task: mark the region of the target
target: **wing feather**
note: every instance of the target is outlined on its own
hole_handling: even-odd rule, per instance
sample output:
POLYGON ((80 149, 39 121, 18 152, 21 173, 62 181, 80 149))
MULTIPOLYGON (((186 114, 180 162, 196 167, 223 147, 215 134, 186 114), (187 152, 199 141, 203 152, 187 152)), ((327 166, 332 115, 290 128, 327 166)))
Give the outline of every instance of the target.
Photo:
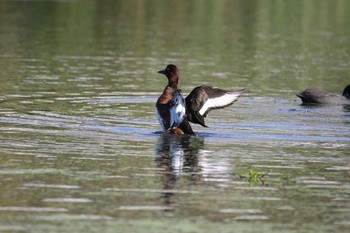
POLYGON ((203 116, 206 116, 211 109, 223 108, 234 103, 239 97, 242 93, 243 92, 228 92, 224 94, 224 95, 212 98, 209 97, 208 99, 203 105, 199 111, 199 114, 203 116))
POLYGON ((234 91, 229 91, 222 89, 212 87, 208 86, 200 86, 193 89, 193 90, 186 98, 187 117, 189 121, 199 124, 206 127, 204 120, 210 110, 214 109, 223 108, 232 104, 241 96, 245 89, 234 91))

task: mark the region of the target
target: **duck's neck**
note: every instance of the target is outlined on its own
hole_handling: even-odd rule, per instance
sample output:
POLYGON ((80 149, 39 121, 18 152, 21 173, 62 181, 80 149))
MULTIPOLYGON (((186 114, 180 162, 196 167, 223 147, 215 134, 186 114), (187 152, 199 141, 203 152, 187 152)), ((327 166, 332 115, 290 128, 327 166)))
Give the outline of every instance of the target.
POLYGON ((168 78, 168 84, 167 86, 172 88, 177 89, 178 82, 179 78, 177 77, 170 77, 172 78, 168 78))

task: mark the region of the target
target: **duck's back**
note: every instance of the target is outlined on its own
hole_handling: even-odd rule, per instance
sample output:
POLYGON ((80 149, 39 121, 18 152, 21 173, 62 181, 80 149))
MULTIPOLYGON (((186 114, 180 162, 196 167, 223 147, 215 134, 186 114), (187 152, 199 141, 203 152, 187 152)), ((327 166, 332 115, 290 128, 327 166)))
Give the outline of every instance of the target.
POLYGON ((335 93, 320 90, 316 89, 306 89, 306 90, 296 95, 302 100, 303 104, 344 104, 348 103, 348 100, 344 97, 335 93))

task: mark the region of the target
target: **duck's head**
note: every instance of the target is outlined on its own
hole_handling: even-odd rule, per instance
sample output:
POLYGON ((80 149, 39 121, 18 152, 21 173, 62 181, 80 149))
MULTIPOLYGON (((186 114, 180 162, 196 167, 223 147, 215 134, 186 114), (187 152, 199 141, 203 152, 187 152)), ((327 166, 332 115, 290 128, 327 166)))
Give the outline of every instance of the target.
POLYGON ((158 71, 158 73, 163 74, 167 77, 169 81, 175 81, 177 82, 179 77, 179 73, 180 73, 178 68, 174 65, 172 64, 168 64, 170 65, 166 65, 168 66, 163 70, 158 71))
POLYGON ((346 86, 344 90, 342 95, 348 99, 350 99, 350 84, 346 86))

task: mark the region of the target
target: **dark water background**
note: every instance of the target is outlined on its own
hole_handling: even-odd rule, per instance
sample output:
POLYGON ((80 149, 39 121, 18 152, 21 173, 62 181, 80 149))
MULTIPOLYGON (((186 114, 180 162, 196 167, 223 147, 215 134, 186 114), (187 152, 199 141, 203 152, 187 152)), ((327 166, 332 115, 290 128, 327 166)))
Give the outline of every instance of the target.
POLYGON ((350 227, 350 130, 350 109, 343 106, 303 107, 295 94, 309 86, 341 93, 350 80, 350 2, 345 0, 327 1, 312 0, 274 1, 204 1, 194 0, 166 1, 162 0, 128 1, 0 1, 0 232, 348 232, 350 227), (165 78, 155 72, 165 67, 169 62, 178 65, 181 71, 180 86, 185 94, 195 86, 205 84, 234 90, 245 87, 248 92, 233 106, 210 113, 207 121, 209 128, 194 127, 197 136, 176 137, 160 133, 154 110, 154 104, 166 83, 165 78))

